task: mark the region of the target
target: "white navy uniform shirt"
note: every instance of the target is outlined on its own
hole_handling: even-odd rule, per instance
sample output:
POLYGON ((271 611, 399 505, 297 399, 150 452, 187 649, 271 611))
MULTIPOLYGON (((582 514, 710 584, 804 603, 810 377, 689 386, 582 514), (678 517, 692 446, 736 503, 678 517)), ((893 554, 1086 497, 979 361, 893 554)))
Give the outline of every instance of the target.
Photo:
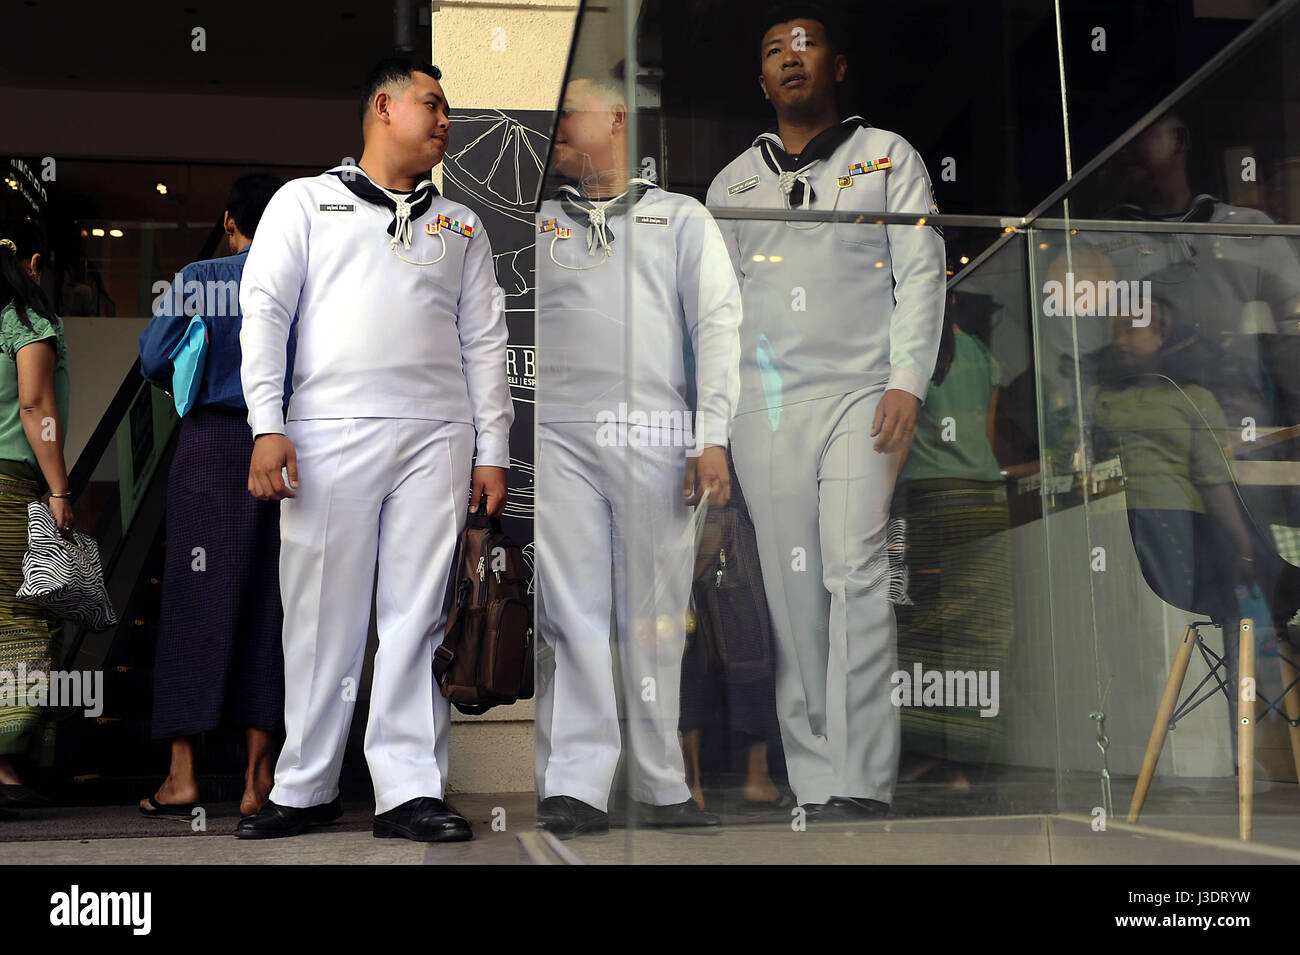
MULTIPOLYGON (((429 209, 411 222, 408 248, 401 242, 391 249, 393 210, 358 197, 335 175, 291 180, 276 193, 266 207, 240 283, 242 386, 253 434, 284 433, 285 345, 295 313, 298 323, 292 397, 286 418, 397 417, 468 423, 476 427, 477 465, 509 467, 508 433, 514 414, 506 374, 507 328, 489 241, 477 216, 466 207, 434 193, 429 209), (438 223, 440 214, 455 223, 430 235, 425 224, 438 223)), ((355 166, 339 167, 362 179, 366 174, 355 166)))
MULTIPOLYGON (((1143 233, 1145 218, 1135 218, 1133 232, 1118 233, 1089 232, 1081 243, 1114 264, 1116 280, 1152 280, 1152 294, 1172 305, 1176 319, 1199 328, 1212 339, 1223 333, 1240 333, 1243 329, 1243 310, 1248 303, 1267 303, 1280 332, 1297 334, 1296 318, 1300 313, 1300 262, 1287 236, 1143 233)), ((1184 214, 1151 219, 1160 222, 1190 221, 1244 225, 1272 225, 1275 221, 1259 210, 1226 204, 1206 195, 1199 195, 1184 214)), ((1108 216, 1113 218, 1137 207, 1123 207, 1108 216)))
MULTIPOLYGON (((1148 218, 1136 206, 1122 206, 1106 214, 1108 218, 1133 218, 1133 232, 1085 232, 1078 237, 1078 245, 1094 253, 1079 264, 1080 278, 1152 283, 1149 288, 1129 291, 1162 300, 1176 323, 1196 332, 1213 345, 1233 351, 1243 359, 1236 373, 1238 386, 1261 396, 1266 390, 1266 373, 1262 360, 1265 343, 1256 337, 1256 331, 1300 335, 1300 263, 1288 237, 1143 232, 1145 221, 1231 223, 1245 225, 1273 225, 1273 219, 1259 210, 1227 204, 1205 194, 1197 196, 1183 214, 1148 218), (1271 325, 1257 312, 1250 312, 1251 305, 1263 305, 1271 325), (1110 266, 1097 274, 1098 259, 1110 266)), ((1058 373, 1062 356, 1070 356, 1076 347, 1083 356, 1113 344, 1114 336, 1109 319, 1085 316, 1072 323, 1066 316, 1043 320, 1039 327, 1044 353, 1055 356, 1048 372, 1058 373)), ((1063 250, 1055 249, 1049 253, 1063 273, 1063 250)))
POLYGON ((696 199, 650 186, 632 206, 608 217, 611 256, 595 237, 589 245, 589 227, 570 216, 559 199, 546 200, 539 211, 536 256, 538 327, 537 415, 540 423, 596 423, 602 411, 617 415, 619 403, 625 403, 629 412, 687 414, 688 376, 683 346, 688 339, 694 358, 697 414, 693 430, 697 447, 727 445, 739 391, 739 335, 741 307, 736 278, 718 225, 696 199), (633 327, 632 369, 626 368, 627 326, 633 327))
MULTIPOLYGON (((930 226, 789 222, 782 217, 788 202, 762 152, 764 139, 781 146, 777 133, 768 131, 717 175, 707 193, 708 206, 773 210, 770 220, 718 219, 740 280, 743 303, 740 414, 877 386, 906 390, 923 401, 935 365, 945 306, 945 254, 942 236, 930 226)), ((922 217, 936 214, 928 172, 919 154, 898 134, 868 126, 858 117, 849 117, 853 132, 825 159, 806 169, 803 176, 812 189, 811 202, 791 204, 794 208, 909 213, 922 217), (853 175, 855 163, 869 167, 853 175), (885 158, 890 164, 869 168, 885 158)))

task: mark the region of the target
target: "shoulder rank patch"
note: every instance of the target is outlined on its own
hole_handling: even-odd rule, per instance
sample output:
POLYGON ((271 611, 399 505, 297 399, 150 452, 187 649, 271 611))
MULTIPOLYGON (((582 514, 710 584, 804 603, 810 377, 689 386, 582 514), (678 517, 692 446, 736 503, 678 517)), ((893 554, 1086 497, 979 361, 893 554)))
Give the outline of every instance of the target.
POLYGON ((873 161, 850 164, 848 168, 850 176, 864 175, 882 169, 887 169, 892 167, 891 159, 887 156, 873 161))
POLYGON ((636 215, 635 222, 640 223, 665 226, 669 225, 669 218, 665 217, 642 215, 636 215))
POLYGON ((461 235, 467 238, 472 237, 474 226, 453 219, 440 213, 435 220, 425 225, 425 231, 429 234, 438 234, 444 229, 461 235))
POLYGON ((757 175, 731 185, 728 189, 728 195, 731 196, 757 186, 761 178, 757 175))

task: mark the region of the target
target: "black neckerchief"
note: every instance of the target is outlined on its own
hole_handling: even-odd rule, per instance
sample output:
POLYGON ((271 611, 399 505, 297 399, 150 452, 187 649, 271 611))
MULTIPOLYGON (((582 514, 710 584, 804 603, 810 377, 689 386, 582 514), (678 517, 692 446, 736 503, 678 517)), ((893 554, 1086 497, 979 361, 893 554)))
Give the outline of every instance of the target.
MULTIPOLYGON (((871 128, 861 116, 853 115, 823 130, 810 140, 800 154, 792 155, 787 153, 777 131, 771 129, 759 135, 752 144, 758 148, 761 157, 770 170, 779 175, 783 172, 798 173, 815 161, 825 161, 859 128, 871 128)), ((798 178, 793 182, 789 198, 791 206, 804 204, 803 188, 807 184, 809 205, 816 199, 816 194, 805 178, 798 178)))
POLYGON ((606 200, 593 200, 583 195, 579 189, 571 185, 561 186, 556 195, 560 201, 563 209, 572 219, 587 230, 589 250, 593 251, 596 244, 606 247, 616 238, 614 232, 609 228, 608 219, 613 216, 622 214, 633 207, 649 189, 657 188, 654 183, 643 179, 631 179, 626 191, 603 206, 603 221, 592 223, 591 214, 597 203, 606 200))
MULTIPOLYGON (((329 174, 337 176, 345 187, 356 196, 372 204, 386 208, 393 213, 393 218, 386 230, 389 235, 395 237, 398 224, 397 204, 388 194, 373 183, 359 167, 350 165, 328 170, 329 174)), ((409 204, 409 221, 413 223, 429 211, 433 198, 440 194, 430 179, 417 184, 413 190, 401 197, 409 204)))

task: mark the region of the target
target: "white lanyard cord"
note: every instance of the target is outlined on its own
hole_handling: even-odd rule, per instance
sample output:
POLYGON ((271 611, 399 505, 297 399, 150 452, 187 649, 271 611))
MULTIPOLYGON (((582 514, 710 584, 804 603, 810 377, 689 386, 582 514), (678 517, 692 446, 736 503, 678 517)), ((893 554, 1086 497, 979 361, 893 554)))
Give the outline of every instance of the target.
POLYGON ((440 231, 436 233, 441 244, 441 252, 437 258, 426 261, 419 261, 408 259, 397 250, 398 242, 406 249, 410 250, 413 228, 410 219, 410 204, 405 197, 396 195, 372 180, 372 183, 393 201, 396 207, 395 212, 396 223, 393 236, 390 242, 390 249, 401 261, 417 266, 427 266, 436 264, 444 258, 446 253, 446 243, 440 231))
POLYGON ((410 264, 418 266, 427 266, 436 264, 442 260, 446 253, 446 243, 441 231, 435 233, 441 244, 442 248, 438 257, 434 259, 426 261, 417 261, 409 259, 402 255, 396 248, 397 240, 395 237, 390 244, 390 248, 399 259, 410 264))
MULTIPOLYGON (((799 231, 811 231, 828 224, 832 225, 835 223, 821 222, 817 222, 806 225, 802 225, 789 221, 782 222, 786 227, 799 231)), ((837 186, 835 192, 837 192, 830 211, 833 214, 837 209, 839 197, 846 190, 837 186)), ((805 181, 805 207, 807 207, 807 199, 811 188, 805 181)), ((787 196, 787 208, 788 206, 788 194, 787 196)))
POLYGON ((549 247, 549 254, 552 261, 558 266, 564 269, 574 271, 585 271, 600 267, 613 255, 613 250, 607 246, 602 247, 603 254, 599 261, 592 265, 584 266, 573 266, 567 265, 557 260, 554 255, 554 247, 556 242, 560 237, 557 231, 552 235, 552 239, 549 247))
MULTIPOLYGON (((629 190, 607 200, 585 200, 593 204, 587 210, 590 224, 587 230, 588 246, 589 254, 594 254, 596 245, 600 246, 603 252, 602 258, 593 265, 583 266, 570 266, 560 262, 554 257, 554 245, 560 237, 558 230, 554 233, 548 250, 551 260, 559 267, 572 271, 585 271, 600 267, 613 255, 605 227, 606 223, 605 209, 625 196, 629 190)), ((649 179, 633 178, 629 184, 655 185, 649 179)), ((561 190, 571 192, 581 198, 586 199, 577 190, 570 187, 565 187, 561 190)))

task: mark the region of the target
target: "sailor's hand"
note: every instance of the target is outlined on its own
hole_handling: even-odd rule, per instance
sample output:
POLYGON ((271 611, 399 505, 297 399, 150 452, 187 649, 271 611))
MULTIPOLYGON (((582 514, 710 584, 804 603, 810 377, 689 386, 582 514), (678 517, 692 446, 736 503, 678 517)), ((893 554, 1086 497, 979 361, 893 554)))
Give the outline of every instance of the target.
POLYGON ((887 389, 878 404, 870 437, 879 436, 873 447, 875 451, 888 454, 904 452, 910 449, 920 402, 915 395, 900 389, 887 389))
POLYGON ((728 503, 730 495, 730 478, 725 449, 718 446, 709 446, 704 448, 697 457, 687 457, 686 471, 683 489, 686 505, 691 506, 698 504, 706 488, 710 489, 709 505, 720 507, 728 503))
POLYGON ((469 508, 471 513, 477 511, 480 499, 486 498, 488 516, 498 516, 504 509, 507 498, 507 468, 492 466, 474 466, 472 473, 472 489, 469 508))
POLYGON ((297 497, 294 491, 298 486, 298 476, 294 444, 282 433, 265 433, 256 438, 250 464, 248 488, 252 496, 263 501, 297 497), (284 481, 282 472, 287 468, 288 486, 284 481))

